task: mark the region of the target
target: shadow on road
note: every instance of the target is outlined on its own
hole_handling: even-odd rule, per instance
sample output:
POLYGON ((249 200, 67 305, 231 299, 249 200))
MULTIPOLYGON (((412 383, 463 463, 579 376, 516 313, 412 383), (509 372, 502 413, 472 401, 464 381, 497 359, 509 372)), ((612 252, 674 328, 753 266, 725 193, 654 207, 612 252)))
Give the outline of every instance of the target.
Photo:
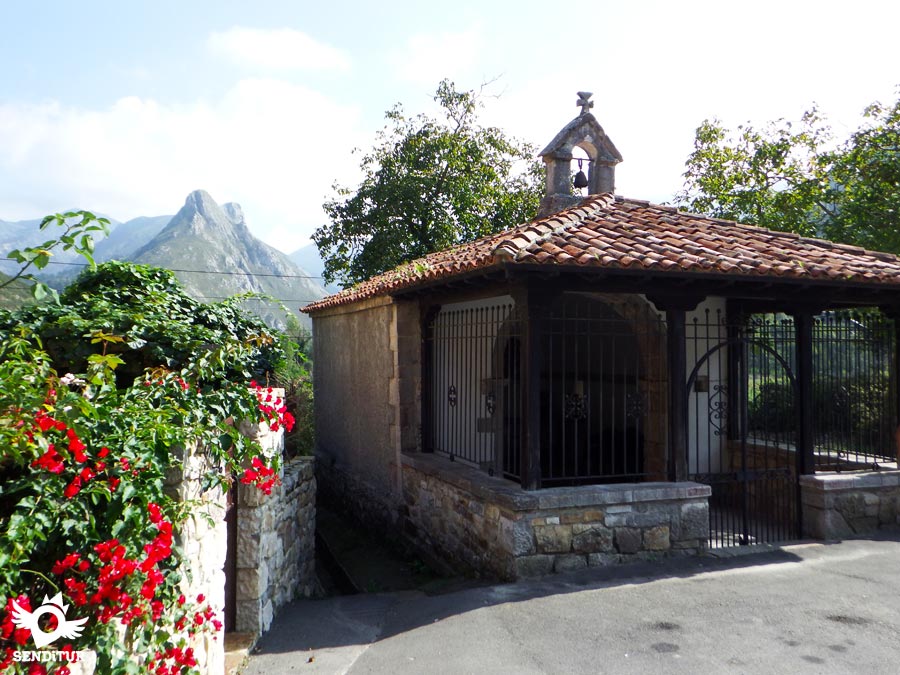
POLYGON ((272 654, 365 644, 384 639, 461 614, 496 605, 522 602, 544 597, 628 585, 638 585, 660 580, 688 578, 713 572, 801 562, 803 558, 787 550, 775 549, 763 552, 722 557, 676 558, 661 561, 636 563, 604 568, 594 568, 532 580, 492 585, 480 584, 450 593, 430 595, 417 591, 347 595, 315 600, 296 601, 281 610, 269 632, 259 640, 256 653, 272 654))

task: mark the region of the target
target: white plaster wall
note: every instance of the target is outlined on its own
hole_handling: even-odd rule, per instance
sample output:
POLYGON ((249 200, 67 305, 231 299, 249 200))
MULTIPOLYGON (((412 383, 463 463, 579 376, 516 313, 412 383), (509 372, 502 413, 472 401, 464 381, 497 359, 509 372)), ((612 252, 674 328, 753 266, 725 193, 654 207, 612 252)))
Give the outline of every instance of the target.
MULTIPOLYGON (((716 472, 721 470, 720 458, 726 441, 726 418, 711 419, 710 400, 727 402, 727 392, 723 389, 717 393, 717 388, 727 385, 728 346, 714 352, 698 371, 698 376, 708 378, 708 392, 698 392, 694 386, 688 393, 689 418, 688 429, 688 467, 690 473, 716 472), (717 424, 722 428, 719 434, 713 424, 717 424)), ((725 319, 725 299, 720 297, 709 297, 686 316, 686 337, 687 377, 705 353, 726 338, 725 328, 715 326, 725 319)))
POLYGON ((502 393, 499 383, 490 381, 491 374, 500 377, 503 373, 494 373, 494 351, 498 332, 514 306, 511 296, 505 295, 480 300, 444 305, 436 317, 432 355, 433 360, 432 399, 434 406, 433 426, 435 435, 435 450, 450 453, 475 464, 484 465, 494 462, 495 438, 486 404, 488 392, 493 391, 496 398, 498 412, 502 393), (452 313, 466 311, 462 326, 450 326, 452 313), (451 385, 456 387, 456 406, 448 405, 448 392, 451 385))

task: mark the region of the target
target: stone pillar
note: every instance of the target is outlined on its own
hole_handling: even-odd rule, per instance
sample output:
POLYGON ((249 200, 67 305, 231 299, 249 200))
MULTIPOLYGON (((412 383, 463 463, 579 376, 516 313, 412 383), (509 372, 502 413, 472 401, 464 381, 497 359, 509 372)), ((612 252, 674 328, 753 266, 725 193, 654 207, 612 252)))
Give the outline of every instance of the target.
MULTIPOLYGON (((227 532, 225 520, 226 496, 219 486, 209 490, 203 490, 203 479, 211 468, 205 456, 193 446, 183 451, 182 471, 168 475, 167 488, 182 501, 192 501, 199 505, 192 510, 192 515, 183 525, 177 537, 177 542, 184 552, 182 593, 193 600, 202 593, 210 606, 216 610, 220 621, 225 601, 225 575, 224 570, 227 548, 227 532)), ((204 675, 220 675, 224 670, 224 637, 221 631, 215 635, 194 636, 191 644, 198 662, 198 667, 204 675)))
POLYGON ((281 473, 281 483, 267 496, 253 486, 240 485, 238 490, 237 583, 237 606, 236 631, 259 635, 268 630, 278 609, 298 597, 310 597, 316 592, 314 560, 316 485, 314 475, 314 458, 298 457, 287 462, 281 473))
POLYGON ((827 473, 800 476, 803 536, 819 539, 832 540, 864 535, 880 529, 897 530, 900 526, 900 470, 845 474, 827 473))

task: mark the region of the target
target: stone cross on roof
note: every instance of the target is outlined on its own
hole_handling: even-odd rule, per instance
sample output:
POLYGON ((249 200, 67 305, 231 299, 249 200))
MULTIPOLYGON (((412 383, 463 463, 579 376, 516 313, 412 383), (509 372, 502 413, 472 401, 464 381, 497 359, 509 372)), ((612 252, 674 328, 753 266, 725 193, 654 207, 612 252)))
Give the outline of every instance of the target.
POLYGON ((589 100, 592 96, 592 92, 584 92, 580 91, 576 93, 579 97, 579 98, 576 104, 582 108, 581 115, 589 114, 590 109, 594 107, 594 102, 589 100))

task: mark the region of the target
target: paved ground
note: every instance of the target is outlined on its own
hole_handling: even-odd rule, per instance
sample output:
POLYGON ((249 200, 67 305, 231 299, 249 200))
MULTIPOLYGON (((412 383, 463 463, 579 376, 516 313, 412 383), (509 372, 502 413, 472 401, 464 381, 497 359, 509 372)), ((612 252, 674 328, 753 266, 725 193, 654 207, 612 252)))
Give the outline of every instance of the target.
POLYGON ((862 540, 831 544, 801 544, 762 554, 722 559, 681 560, 603 570, 591 570, 524 583, 476 587, 431 597, 415 591, 347 596, 295 603, 283 611, 250 660, 244 675, 274 675, 302 673, 408 673, 412 674, 473 673, 900 673, 900 537, 888 540, 862 540))

